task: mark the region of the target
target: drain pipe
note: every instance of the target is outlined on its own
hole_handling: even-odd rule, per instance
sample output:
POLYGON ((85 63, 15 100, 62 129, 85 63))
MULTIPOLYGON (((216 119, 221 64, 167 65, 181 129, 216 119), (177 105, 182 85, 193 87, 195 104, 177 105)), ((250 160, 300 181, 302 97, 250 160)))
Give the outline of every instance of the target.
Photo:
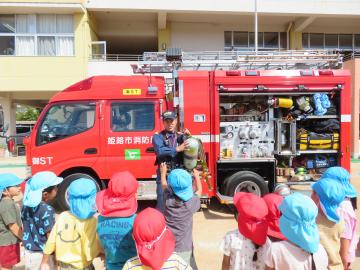
POLYGON ((292 22, 290 22, 287 28, 286 35, 287 33, 287 50, 291 49, 290 48, 290 35, 289 33, 294 23, 292 22))
POLYGON ((254 0, 255 4, 254 2, 255 8, 255 19, 254 17, 255 21, 255 28, 254 35, 255 49, 255 53, 257 56, 258 50, 258 21, 257 4, 257 0, 254 0))

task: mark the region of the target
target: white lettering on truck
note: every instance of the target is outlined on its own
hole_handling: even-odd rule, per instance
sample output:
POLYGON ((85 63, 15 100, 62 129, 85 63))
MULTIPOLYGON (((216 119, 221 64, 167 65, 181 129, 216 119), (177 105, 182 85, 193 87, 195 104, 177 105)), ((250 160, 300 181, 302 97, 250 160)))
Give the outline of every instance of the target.
POLYGON ((32 165, 51 165, 52 163, 52 161, 53 157, 33 157, 32 160, 32 165))
POLYGON ((110 145, 120 145, 139 144, 150 144, 152 141, 152 137, 148 136, 134 136, 132 137, 128 136, 124 137, 120 136, 113 136, 107 138, 107 144, 110 145))

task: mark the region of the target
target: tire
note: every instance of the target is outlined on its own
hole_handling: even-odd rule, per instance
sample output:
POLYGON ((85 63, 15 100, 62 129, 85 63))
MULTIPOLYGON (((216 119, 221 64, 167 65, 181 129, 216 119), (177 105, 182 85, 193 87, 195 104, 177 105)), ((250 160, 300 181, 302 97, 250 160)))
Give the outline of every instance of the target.
POLYGON ((250 171, 241 171, 237 172, 225 179, 224 184, 224 191, 225 195, 230 196, 234 196, 235 192, 243 191, 244 192, 250 192, 260 196, 267 194, 269 192, 267 184, 262 177, 258 174, 254 172, 250 171))
POLYGON ((64 211, 69 209, 68 203, 67 200, 67 192, 68 188, 72 182, 80 178, 84 178, 92 180, 95 184, 98 191, 100 190, 100 187, 94 177, 88 174, 82 173, 75 173, 69 175, 65 177, 64 178, 63 182, 59 185, 57 195, 55 199, 56 208, 59 208, 60 211, 64 211))

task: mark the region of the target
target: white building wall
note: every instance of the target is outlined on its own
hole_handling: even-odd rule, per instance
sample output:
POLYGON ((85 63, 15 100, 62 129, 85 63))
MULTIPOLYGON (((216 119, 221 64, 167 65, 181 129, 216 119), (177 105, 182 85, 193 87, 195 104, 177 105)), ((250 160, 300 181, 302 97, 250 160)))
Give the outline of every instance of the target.
POLYGON ((88 68, 88 77, 92 76, 101 75, 124 75, 122 76, 130 75, 134 75, 131 66, 131 64, 137 64, 137 62, 117 61, 89 61, 88 68))
POLYGON ((171 46, 180 48, 184 51, 218 51, 224 49, 224 33, 222 29, 218 27, 214 27, 213 25, 204 23, 171 23, 171 46))
MULTIPOLYGON (((180 48, 184 51, 224 51, 224 31, 245 31, 254 32, 254 26, 249 22, 238 24, 226 24, 204 23, 195 23, 173 22, 171 24, 171 46, 180 48)), ((281 23, 277 24, 275 23, 271 25, 260 25, 259 30, 261 32, 286 32, 286 24, 281 23)))
MULTIPOLYGON (((123 0, 119 1, 109 0, 88 0, 84 6, 90 10, 123 10, 132 11, 136 10, 141 11, 154 11, 177 12, 211 12, 238 13, 249 13, 254 12, 254 6, 255 0, 228 0, 224 1, 212 0, 188 0, 180 1, 158 0, 153 1, 145 0, 123 0)), ((297 14, 320 15, 360 15, 360 0, 294 0, 257 0, 259 13, 278 14, 297 14)))

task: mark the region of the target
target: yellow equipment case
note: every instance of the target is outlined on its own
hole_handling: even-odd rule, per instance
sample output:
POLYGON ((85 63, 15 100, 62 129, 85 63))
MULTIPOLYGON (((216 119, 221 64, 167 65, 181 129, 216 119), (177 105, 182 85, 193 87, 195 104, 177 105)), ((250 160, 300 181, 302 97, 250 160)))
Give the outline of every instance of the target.
POLYGON ((312 132, 304 132, 300 134, 298 134, 298 144, 300 144, 299 150, 323 149, 331 149, 335 150, 339 149, 339 133, 335 132, 334 133, 320 134, 312 132))

